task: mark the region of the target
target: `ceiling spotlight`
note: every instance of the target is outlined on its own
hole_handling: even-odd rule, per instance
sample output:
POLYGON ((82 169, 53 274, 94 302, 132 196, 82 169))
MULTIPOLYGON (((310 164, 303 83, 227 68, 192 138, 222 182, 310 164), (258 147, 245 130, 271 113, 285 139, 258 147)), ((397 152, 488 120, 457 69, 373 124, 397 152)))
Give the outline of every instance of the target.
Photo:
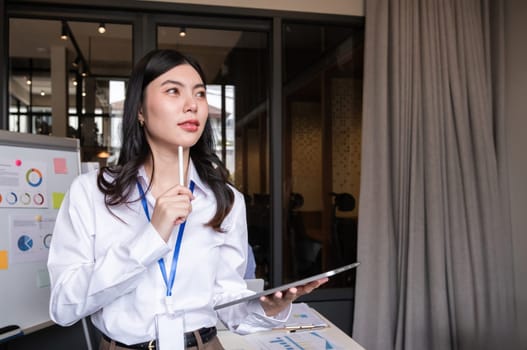
POLYGON ((33 84, 32 83, 31 79, 29 78, 26 79, 26 84, 29 85, 33 84))
POLYGON ((186 29, 185 27, 181 27, 179 34, 180 37, 185 37, 186 35, 186 29))
POLYGON ((59 37, 63 40, 67 40, 68 38, 66 22, 64 20, 62 23, 61 36, 59 37))
POLYGON ((99 32, 97 33, 104 34, 106 32, 106 28, 104 23, 100 23, 100 24, 97 30, 99 32))
POLYGON ((45 91, 43 90, 41 90, 40 94, 41 96, 45 96, 45 91))

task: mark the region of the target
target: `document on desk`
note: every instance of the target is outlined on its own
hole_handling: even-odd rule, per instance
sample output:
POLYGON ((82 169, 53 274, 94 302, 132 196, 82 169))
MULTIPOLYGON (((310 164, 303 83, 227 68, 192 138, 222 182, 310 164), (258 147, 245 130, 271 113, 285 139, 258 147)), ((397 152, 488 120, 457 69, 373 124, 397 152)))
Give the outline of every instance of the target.
POLYGON ((259 349, 264 350, 328 350, 346 350, 345 348, 334 341, 326 338, 324 331, 312 330, 314 331, 305 331, 293 333, 283 332, 267 332, 254 334, 247 340, 259 349))
POLYGON ((283 330, 291 332, 294 332, 302 330, 312 330, 327 327, 328 323, 325 321, 305 303, 293 303, 291 312, 289 317, 284 326, 278 327, 274 330, 283 330))

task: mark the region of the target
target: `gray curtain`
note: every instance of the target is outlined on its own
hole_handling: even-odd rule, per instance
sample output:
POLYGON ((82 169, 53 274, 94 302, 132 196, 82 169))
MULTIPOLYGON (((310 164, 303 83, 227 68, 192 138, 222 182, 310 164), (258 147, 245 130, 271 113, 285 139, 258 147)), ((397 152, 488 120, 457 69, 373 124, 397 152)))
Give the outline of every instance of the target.
POLYGON ((479 0, 365 0, 366 30, 361 183, 359 217, 358 260, 362 262, 357 272, 353 337, 368 350, 516 349, 511 230, 503 172, 501 144, 503 109, 503 10, 501 1, 479 0))

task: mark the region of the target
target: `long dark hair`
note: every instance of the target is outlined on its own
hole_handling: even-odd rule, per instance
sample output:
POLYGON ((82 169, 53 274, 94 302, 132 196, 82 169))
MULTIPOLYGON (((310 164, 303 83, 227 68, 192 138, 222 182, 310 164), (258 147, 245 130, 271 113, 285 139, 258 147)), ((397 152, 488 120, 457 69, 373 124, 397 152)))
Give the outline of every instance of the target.
MULTIPOLYGON (((150 82, 162 74, 175 67, 184 64, 189 64, 198 72, 204 84, 206 83, 203 71, 197 61, 174 50, 153 50, 143 57, 134 68, 130 77, 125 99, 122 126, 122 145, 117 165, 102 167, 99 171, 97 181, 98 187, 105 197, 105 203, 108 208, 137 201, 141 198, 130 198, 136 185, 138 169, 145 163, 147 157, 151 157, 153 166, 154 160, 143 129, 138 122, 138 115, 144 99, 144 91, 150 82)), ((209 121, 207 120, 203 133, 195 145, 190 148, 190 155, 200 177, 211 189, 215 196, 217 204, 215 214, 207 224, 218 232, 222 231, 221 224, 230 211, 234 201, 234 193, 228 185, 228 171, 214 152, 214 135, 209 121)))

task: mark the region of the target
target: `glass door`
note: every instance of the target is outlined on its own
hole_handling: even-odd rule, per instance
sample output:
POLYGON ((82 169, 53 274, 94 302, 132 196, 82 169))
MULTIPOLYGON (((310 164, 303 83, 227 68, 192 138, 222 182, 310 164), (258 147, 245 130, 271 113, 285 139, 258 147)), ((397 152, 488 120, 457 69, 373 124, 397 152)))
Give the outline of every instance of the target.
POLYGON ((124 96, 124 88, 132 67, 132 25, 107 22, 76 21, 63 18, 56 19, 18 18, 14 17, 9 19, 9 54, 10 66, 9 89, 9 112, 8 127, 9 131, 71 137, 80 139, 82 162, 98 162, 102 164, 117 159, 120 147, 119 132, 124 96))
MULTIPOLYGON (((357 230, 358 218, 357 205, 359 200, 362 105, 362 77, 364 33, 362 26, 311 23, 287 21, 283 25, 283 69, 285 136, 284 152, 286 161, 285 180, 289 202, 286 220, 287 229, 284 235, 284 279, 294 280, 354 262, 357 258, 357 230)), ((325 287, 349 287, 354 285, 355 270, 333 277, 325 287)))
POLYGON ((269 85, 269 61, 270 57, 268 35, 266 31, 252 31, 236 29, 221 29, 175 24, 173 25, 158 25, 157 30, 157 47, 176 49, 197 59, 203 67, 207 81, 207 96, 209 104, 210 118, 215 132, 217 153, 229 169, 232 183, 245 195, 247 212, 249 242, 256 261, 256 271, 248 271, 248 276, 270 280, 271 250, 271 230, 269 176, 268 115, 269 85))

